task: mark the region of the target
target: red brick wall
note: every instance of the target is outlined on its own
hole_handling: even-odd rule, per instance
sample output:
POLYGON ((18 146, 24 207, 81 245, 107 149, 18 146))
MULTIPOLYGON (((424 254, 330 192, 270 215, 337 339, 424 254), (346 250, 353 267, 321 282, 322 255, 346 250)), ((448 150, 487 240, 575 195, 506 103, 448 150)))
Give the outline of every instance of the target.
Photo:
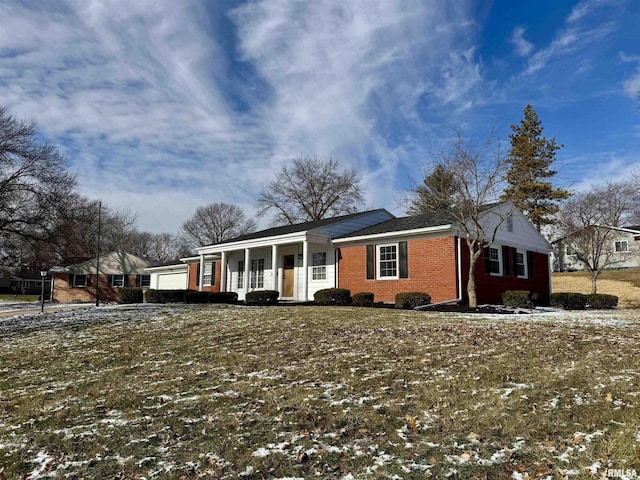
MULTIPOLYGON (((547 254, 532 252, 532 265, 529 265, 530 273, 530 278, 519 278, 510 271, 501 276, 490 275, 485 272, 485 261, 482 255, 478 261, 475 274, 477 298, 479 303, 502 304, 502 293, 507 290, 528 290, 537 293, 542 304, 548 304, 550 295, 549 287, 550 275, 547 254)), ((463 301, 468 304, 467 286, 469 255, 466 243, 462 241, 463 255, 463 301)), ((505 264, 503 259, 503 270, 505 264)))
MULTIPOLYGON (((90 275, 90 284, 86 287, 72 287, 69 283, 69 274, 63 273, 52 273, 54 281, 53 288, 53 297, 52 301, 58 303, 83 302, 91 303, 96 301, 96 275, 90 275)), ((100 274, 99 279, 100 302, 113 302, 118 301, 118 288, 108 286, 108 276, 100 274)), ((128 275, 127 285, 135 288, 136 274, 128 275)))
MULTIPOLYGON (((349 289, 352 294, 366 291, 375 293, 375 301, 394 302, 396 293, 410 291, 420 291, 430 294, 434 303, 454 299, 458 297, 457 284, 456 245, 457 237, 445 237, 433 239, 408 240, 409 278, 393 280, 366 280, 366 246, 342 247, 339 263, 339 287, 349 289)), ((550 276, 546 254, 532 253, 531 278, 518 278, 510 271, 501 276, 486 275, 484 256, 478 260, 475 274, 478 303, 502 304, 502 292, 508 290, 529 290, 537 293, 542 303, 548 303, 550 294, 549 287, 550 276)), ((469 256, 466 243, 463 239, 461 243, 462 271, 462 303, 468 303, 467 287, 469 256)))
MULTIPOLYGON (((198 269, 198 263, 189 263, 188 266, 188 289, 198 291, 199 289, 197 277, 198 269)), ((215 262, 215 274, 214 285, 208 286, 203 286, 203 291, 214 292, 220 292, 220 286, 221 262, 217 261, 219 262, 215 262)))
POLYGON ((433 302, 437 302, 455 299, 457 295, 456 282, 456 237, 445 237, 441 238, 412 240, 407 241, 408 255, 408 278, 402 278, 394 280, 366 280, 366 246, 342 247, 338 273, 339 287, 349 289, 353 295, 359 292, 373 292, 375 296, 374 301, 395 302, 395 293, 412 291, 425 292, 431 295, 433 302))

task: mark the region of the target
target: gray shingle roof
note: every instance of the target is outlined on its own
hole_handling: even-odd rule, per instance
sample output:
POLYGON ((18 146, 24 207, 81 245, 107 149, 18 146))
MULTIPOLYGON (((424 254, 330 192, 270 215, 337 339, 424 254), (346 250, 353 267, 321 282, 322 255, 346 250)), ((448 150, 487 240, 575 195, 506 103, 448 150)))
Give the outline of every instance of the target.
POLYGON ((218 244, 225 244, 262 238, 290 234, 315 229, 353 218, 379 211, 384 211, 384 209, 377 209, 368 211, 311 221, 290 225, 275 227, 251 233, 226 240, 218 244))
POLYGON ((450 224, 455 223, 455 219, 449 214, 443 211, 435 211, 427 214, 397 218, 386 221, 345 235, 339 238, 346 238, 400 231, 412 230, 450 224))

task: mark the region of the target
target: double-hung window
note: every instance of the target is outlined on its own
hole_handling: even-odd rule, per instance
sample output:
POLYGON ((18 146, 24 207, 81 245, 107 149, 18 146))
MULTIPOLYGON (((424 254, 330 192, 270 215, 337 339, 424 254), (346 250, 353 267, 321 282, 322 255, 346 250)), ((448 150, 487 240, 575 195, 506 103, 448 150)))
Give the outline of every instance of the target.
POLYGON ((382 245, 377 245, 378 270, 378 278, 391 279, 398 278, 398 244, 384 244, 382 245))
POLYGON ((206 262, 205 264, 204 262, 203 279, 203 286, 211 286, 215 280, 214 262, 206 262))
POLYGON ((238 263, 238 275, 237 288, 240 288, 238 289, 244 288, 244 283, 245 265, 245 261, 243 260, 239 260, 238 263))
POLYGON ((326 265, 327 256, 326 252, 319 252, 317 253, 313 253, 312 258, 312 280, 326 280, 327 276, 326 265))
POLYGON ((125 287, 127 286, 126 275, 120 274, 114 275, 116 274, 112 275, 108 275, 108 286, 113 287, 125 287))
POLYGON ((517 277, 523 278, 527 278, 528 274, 527 255, 525 251, 520 250, 516 250, 515 257, 515 272, 517 277))
POLYGON ((616 254, 617 253, 624 253, 629 251, 628 244, 629 243, 625 240, 623 241, 615 241, 614 246, 616 254))
POLYGON ((264 288, 264 259, 251 259, 250 284, 250 288, 254 289, 259 288, 264 288))
POLYGON ((144 288, 145 287, 150 287, 150 275, 142 275, 138 274, 137 276, 136 274, 136 287, 140 288, 140 287, 144 288))
POLYGON ((73 287, 82 288, 87 287, 89 284, 89 276, 87 275, 71 275, 72 279, 71 283, 73 287))
POLYGON ((488 247, 487 252, 487 273, 494 275, 502 275, 501 249, 497 247, 488 247))

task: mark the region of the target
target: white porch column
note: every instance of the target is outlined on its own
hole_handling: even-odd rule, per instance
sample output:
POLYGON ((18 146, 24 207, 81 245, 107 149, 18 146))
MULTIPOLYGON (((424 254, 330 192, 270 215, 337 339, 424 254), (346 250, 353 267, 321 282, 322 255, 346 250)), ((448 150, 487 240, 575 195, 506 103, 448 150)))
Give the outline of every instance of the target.
POLYGON ((279 291, 278 280, 278 256, 277 258, 278 252, 278 246, 274 244, 272 247, 272 289, 279 291))
POLYGON ((305 301, 308 300, 308 280, 309 250, 309 246, 308 241, 304 240, 303 243, 303 263, 302 267, 303 271, 302 280, 303 295, 301 300, 305 301))
POLYGON ((249 292, 250 284, 250 250, 249 248, 245 248, 245 256, 244 275, 245 283, 244 285, 245 289, 245 293, 249 292))
POLYGON ((226 265, 227 261, 226 256, 226 252, 224 251, 222 252, 221 253, 221 262, 220 283, 220 289, 221 293, 226 291, 226 265))
POLYGON ((199 287, 198 291, 203 291, 203 287, 204 269, 204 256, 202 253, 200 256, 200 261, 199 266, 200 264, 199 275, 199 282, 198 280, 199 287))

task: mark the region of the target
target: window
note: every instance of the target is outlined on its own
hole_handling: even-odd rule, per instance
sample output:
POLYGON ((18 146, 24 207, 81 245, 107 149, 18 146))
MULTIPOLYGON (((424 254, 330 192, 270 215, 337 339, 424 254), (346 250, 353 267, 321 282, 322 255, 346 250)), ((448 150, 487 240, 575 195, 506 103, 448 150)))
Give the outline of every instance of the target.
POLYGON ((136 275, 136 287, 150 287, 150 275, 136 275))
POLYGON ((126 287, 127 285, 127 276, 122 274, 117 274, 119 275, 108 275, 108 286, 113 287, 126 287))
POLYGON ((238 279, 237 288, 244 288, 244 280, 245 266, 244 268, 245 263, 244 260, 239 260, 238 263, 238 279))
POLYGON ((490 247, 487 249, 486 266, 486 273, 493 275, 502 275, 501 258, 501 249, 494 247, 490 247))
POLYGON ((629 251, 628 246, 628 242, 626 241, 615 241, 615 252, 618 253, 622 253, 627 252, 629 251))
POLYGON ((527 278, 528 274, 527 255, 525 251, 520 250, 516 250, 515 258, 515 262, 516 276, 523 278, 527 278))
POLYGON ((73 287, 83 288, 88 286, 89 284, 89 280, 88 275, 71 275, 72 279, 71 283, 73 287))
POLYGON ((327 255, 326 252, 320 252, 312 254, 312 280, 326 280, 327 277, 326 266, 327 255))
POLYGON ((214 262, 212 262, 204 263, 203 281, 203 285, 206 286, 211 286, 215 280, 214 266, 214 262))
POLYGON ((264 288, 264 259, 253 259, 251 261, 250 284, 250 288, 254 289, 257 288, 264 288))
POLYGON ((396 243, 391 245, 377 245, 378 253, 378 278, 398 278, 398 247, 396 243))

